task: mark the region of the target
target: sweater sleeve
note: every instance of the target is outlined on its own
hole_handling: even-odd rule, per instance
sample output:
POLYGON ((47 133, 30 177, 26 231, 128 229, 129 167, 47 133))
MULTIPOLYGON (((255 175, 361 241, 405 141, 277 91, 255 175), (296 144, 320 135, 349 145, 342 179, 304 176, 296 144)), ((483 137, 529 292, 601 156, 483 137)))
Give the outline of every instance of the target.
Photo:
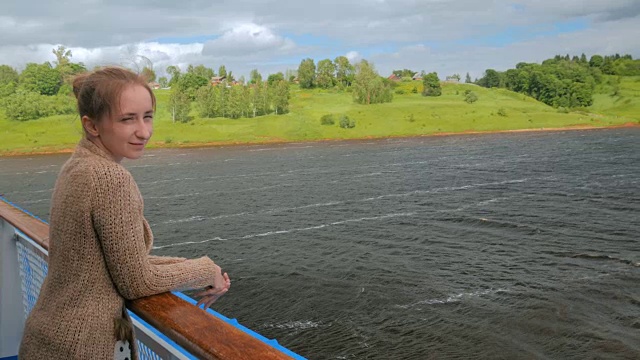
POLYGON ((101 244, 106 264, 115 286, 123 297, 129 300, 173 290, 194 289, 212 285, 215 274, 214 262, 207 257, 180 260, 170 259, 161 260, 156 257, 150 257, 145 246, 143 218, 143 206, 141 196, 131 175, 123 168, 116 166, 108 166, 95 172, 93 178, 94 198, 92 208, 92 219, 96 233, 101 244))
POLYGON ((156 265, 162 265, 179 263, 183 262, 187 260, 186 258, 178 257, 163 256, 147 255, 148 259, 151 264, 156 265))

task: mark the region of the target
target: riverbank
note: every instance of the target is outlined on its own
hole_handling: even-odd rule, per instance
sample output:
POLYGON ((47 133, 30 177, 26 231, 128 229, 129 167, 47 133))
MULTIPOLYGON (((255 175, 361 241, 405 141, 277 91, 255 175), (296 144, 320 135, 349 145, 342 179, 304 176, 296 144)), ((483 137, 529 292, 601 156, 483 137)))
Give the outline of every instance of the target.
MULTIPOLYGON (((446 132, 400 136, 384 136, 376 137, 372 136, 334 139, 321 139, 301 141, 275 139, 249 142, 229 141, 222 141, 177 143, 153 142, 153 140, 146 150, 161 149, 188 148, 221 147, 236 146, 269 145, 319 143, 350 142, 390 139, 415 138, 448 136, 465 135, 481 135, 507 133, 540 132, 552 132, 565 131, 588 130, 614 129, 625 128, 640 128, 640 123, 627 122, 623 124, 603 126, 581 125, 552 128, 539 128, 502 130, 446 132)), ((9 157, 43 155, 52 155, 70 153, 74 151, 75 145, 67 147, 57 147, 49 149, 45 148, 39 148, 32 151, 16 151, 0 152, 0 157, 9 157)))
MULTIPOLYGON (((442 97, 426 97, 411 92, 407 87, 419 85, 409 82, 400 84, 392 103, 368 105, 355 104, 349 92, 333 90, 291 88, 290 112, 283 115, 271 115, 237 119, 199 117, 196 104, 192 108, 190 122, 172 122, 167 90, 156 90, 157 106, 154 122, 154 134, 149 148, 178 148, 311 142, 432 136, 441 136, 453 134, 477 134, 507 132, 563 130, 635 126, 640 123, 640 103, 630 90, 623 93, 624 99, 614 103, 610 98, 597 98, 593 108, 570 110, 550 107, 532 98, 503 89, 488 89, 468 84, 444 84, 442 97), (471 88, 480 99, 472 104, 465 103, 463 94, 471 88), (353 127, 342 128, 338 122, 344 115, 351 120, 353 127), (326 115, 333 116, 334 123, 321 122, 326 115)), ((66 153, 71 151, 83 134, 76 115, 61 115, 21 122, 7 120, 0 111, 0 156, 66 153)))

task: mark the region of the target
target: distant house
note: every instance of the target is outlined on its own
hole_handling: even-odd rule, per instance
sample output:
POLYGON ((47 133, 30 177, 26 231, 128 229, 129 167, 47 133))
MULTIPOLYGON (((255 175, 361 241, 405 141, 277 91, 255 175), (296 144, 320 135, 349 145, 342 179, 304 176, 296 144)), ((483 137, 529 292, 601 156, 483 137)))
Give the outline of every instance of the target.
POLYGON ((422 79, 422 77, 421 73, 415 73, 412 78, 412 80, 416 80, 421 81, 422 79))
POLYGON ((155 82, 149 82, 148 84, 150 88, 155 90, 156 89, 160 89, 161 87, 161 85, 157 82, 153 81, 155 82))
POLYGON ((401 81, 401 78, 395 74, 393 74, 389 76, 388 79, 392 81, 401 81))
POLYGON ((455 76, 447 76, 445 82, 448 83, 455 83, 455 84, 459 83, 460 80, 459 77, 455 76))
POLYGON ((226 78, 226 76, 216 76, 211 78, 210 82, 212 86, 215 86, 223 82, 226 78))

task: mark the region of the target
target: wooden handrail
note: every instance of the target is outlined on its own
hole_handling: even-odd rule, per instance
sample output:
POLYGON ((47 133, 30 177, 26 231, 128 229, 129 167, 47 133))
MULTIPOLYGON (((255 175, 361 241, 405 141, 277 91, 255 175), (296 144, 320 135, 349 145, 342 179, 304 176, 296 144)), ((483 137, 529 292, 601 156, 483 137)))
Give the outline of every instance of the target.
MULTIPOLYGON (((232 360, 241 359, 261 359, 270 360, 291 359, 291 357, 218 318, 180 298, 170 293, 163 293, 127 302, 127 308, 192 354, 202 359, 232 360)), ((46 223, 27 214, 21 210, 5 202, 0 200, 0 216, 13 226, 21 231, 48 251, 48 239, 49 227, 46 223)))

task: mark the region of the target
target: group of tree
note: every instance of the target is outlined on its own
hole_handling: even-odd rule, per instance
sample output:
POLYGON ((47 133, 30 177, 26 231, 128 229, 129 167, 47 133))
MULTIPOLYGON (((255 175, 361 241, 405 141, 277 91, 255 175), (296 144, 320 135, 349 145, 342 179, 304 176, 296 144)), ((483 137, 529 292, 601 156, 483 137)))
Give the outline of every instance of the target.
POLYGON ((223 81, 219 84, 213 86, 209 84, 201 84, 197 88, 189 87, 194 83, 179 83, 171 89, 169 100, 169 108, 173 121, 187 122, 190 118, 189 113, 193 102, 200 117, 207 118, 223 117, 235 119, 240 118, 248 118, 271 114, 281 115, 289 112, 289 83, 280 78, 278 81, 270 82, 259 81, 254 84, 238 84, 231 86, 227 81, 223 81))
POLYGON ((62 114, 70 114, 75 112, 75 103, 72 93, 71 79, 77 74, 86 71, 84 64, 71 62, 72 52, 63 46, 59 46, 51 51, 57 59, 52 63, 46 62, 41 64, 33 63, 27 64, 24 70, 19 73, 9 65, 0 65, 0 105, 4 108, 6 116, 10 119, 22 121, 34 119, 41 117, 62 114))
POLYGON ((288 113, 289 109, 289 84, 283 79, 273 83, 261 82, 244 86, 226 86, 224 83, 216 86, 204 86, 199 89, 196 94, 196 106, 199 116, 206 118, 223 117, 236 119, 241 117, 248 118, 276 113, 276 115, 288 113))
POLYGON ((502 72, 491 69, 486 70, 483 77, 477 80, 477 84, 484 87, 500 87, 528 95, 551 106, 558 107, 583 107, 592 105, 594 88, 603 81, 603 75, 640 75, 640 60, 635 60, 629 55, 622 56, 618 55, 609 56, 593 55, 589 61, 584 53, 580 56, 558 55, 539 64, 535 63, 518 63, 515 68, 502 72))
POLYGON ((302 60, 297 70, 298 80, 300 87, 308 89, 316 87, 328 89, 336 86, 340 88, 345 88, 351 86, 356 76, 356 66, 352 64, 345 56, 338 56, 333 61, 330 59, 319 60, 317 67, 313 59, 309 58, 302 60))
POLYGON ((351 64, 349 60, 343 56, 339 56, 334 60, 326 59, 319 61, 317 67, 313 59, 307 58, 302 60, 297 70, 299 86, 304 89, 319 88, 327 89, 335 87, 339 89, 344 89, 348 88, 352 91, 354 102, 361 104, 373 104, 378 103, 391 102, 393 98, 392 84, 385 78, 380 76, 375 69, 374 65, 366 60, 362 60, 356 64, 351 64))

